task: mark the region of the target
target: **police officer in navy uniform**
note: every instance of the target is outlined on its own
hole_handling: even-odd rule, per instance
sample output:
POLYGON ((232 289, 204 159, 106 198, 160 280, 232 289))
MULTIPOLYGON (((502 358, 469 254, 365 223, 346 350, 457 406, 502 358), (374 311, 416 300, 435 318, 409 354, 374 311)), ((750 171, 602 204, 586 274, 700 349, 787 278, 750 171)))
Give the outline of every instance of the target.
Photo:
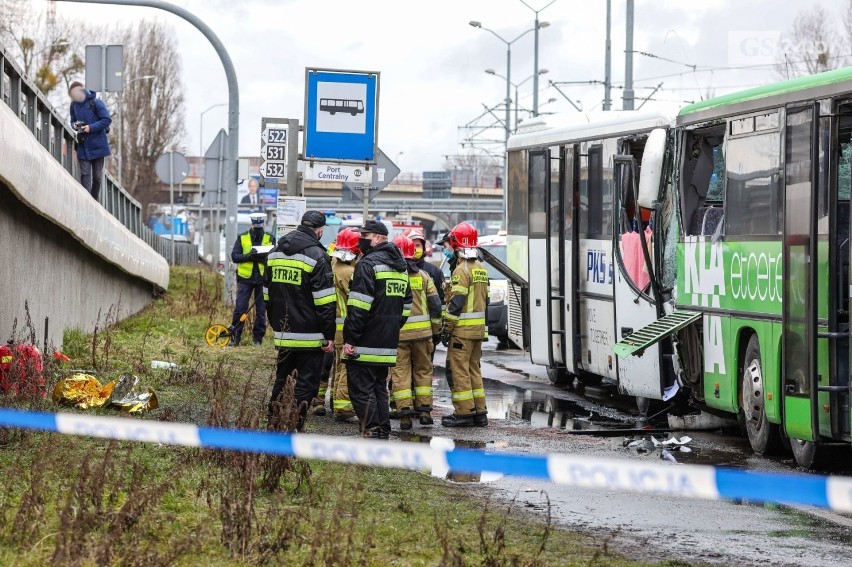
POLYGON ((248 311, 252 295, 255 299, 255 317, 253 331, 254 345, 260 345, 266 332, 267 321, 266 307, 263 294, 266 254, 257 251, 256 247, 274 245, 274 240, 271 234, 265 232, 264 226, 266 215, 262 213, 254 213, 250 215, 251 221, 251 229, 239 235, 234 244, 231 256, 232 261, 237 265, 237 292, 232 322, 233 333, 230 345, 238 346, 240 342, 244 324, 240 323, 241 316, 248 311))

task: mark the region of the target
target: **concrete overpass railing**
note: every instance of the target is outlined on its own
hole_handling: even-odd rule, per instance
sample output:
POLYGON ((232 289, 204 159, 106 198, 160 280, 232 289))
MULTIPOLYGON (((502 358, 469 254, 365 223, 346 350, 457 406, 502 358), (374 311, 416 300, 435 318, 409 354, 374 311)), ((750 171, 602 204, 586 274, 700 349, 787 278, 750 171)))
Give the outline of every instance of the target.
POLYGON ((28 318, 38 330, 37 339, 43 338, 41 321, 50 320, 45 340, 56 345, 61 344, 63 332, 71 327, 90 331, 99 321, 103 323, 111 309, 115 319, 140 311, 151 299, 153 294, 169 286, 169 267, 163 256, 146 242, 139 204, 108 177, 102 195, 103 206, 93 200, 77 181, 73 134, 42 94, 35 89, 0 50, 0 136, 0 267, 0 340, 8 339, 15 327, 20 332, 28 318))

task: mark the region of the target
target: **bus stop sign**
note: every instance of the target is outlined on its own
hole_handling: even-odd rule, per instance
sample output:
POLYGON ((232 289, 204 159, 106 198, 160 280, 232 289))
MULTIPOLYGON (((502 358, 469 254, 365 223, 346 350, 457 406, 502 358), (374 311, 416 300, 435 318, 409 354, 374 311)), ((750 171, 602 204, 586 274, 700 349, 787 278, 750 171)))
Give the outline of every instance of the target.
POLYGON ((309 160, 350 163, 372 164, 376 163, 379 85, 379 72, 373 72, 306 69, 306 97, 304 140, 304 159, 309 160))

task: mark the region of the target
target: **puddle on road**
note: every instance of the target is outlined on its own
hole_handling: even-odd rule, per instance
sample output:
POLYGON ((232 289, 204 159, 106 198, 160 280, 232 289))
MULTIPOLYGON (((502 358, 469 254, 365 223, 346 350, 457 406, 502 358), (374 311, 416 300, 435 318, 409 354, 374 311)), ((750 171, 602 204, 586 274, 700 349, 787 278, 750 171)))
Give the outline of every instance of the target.
MULTIPOLYGON (((433 446, 439 446, 446 449, 458 448, 485 449, 489 443, 484 442, 453 439, 400 431, 394 433, 402 442, 427 443, 433 446)), ((450 470, 447 466, 435 465, 430 473, 431 476, 457 483, 486 483, 493 482, 502 478, 505 474, 489 471, 473 474, 450 470)))

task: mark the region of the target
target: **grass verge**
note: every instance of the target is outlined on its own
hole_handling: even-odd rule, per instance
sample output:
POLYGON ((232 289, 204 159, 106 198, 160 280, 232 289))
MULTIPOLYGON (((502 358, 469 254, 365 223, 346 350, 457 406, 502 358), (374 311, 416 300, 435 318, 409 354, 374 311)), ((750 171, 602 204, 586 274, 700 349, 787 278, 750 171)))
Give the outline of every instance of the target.
MULTIPOLYGON (((606 541, 575 533, 490 503, 464 485, 445 482, 420 473, 227 452, 79 438, 0 429, 0 548, 0 565, 126 565, 442 565, 447 566, 640 565, 610 552, 606 541)), ((173 269, 171 290, 140 313, 119 322, 120 307, 108 310, 94 333, 68 332, 63 350, 72 360, 66 367, 89 369, 105 381, 130 371, 158 392, 160 408, 140 418, 259 429, 272 378, 275 355, 271 346, 211 350, 204 342, 203 332, 211 322, 227 323, 231 315, 221 306, 220 279, 203 269, 173 269), (151 370, 153 358, 178 363, 177 371, 151 370)), ((47 398, 4 395, 1 404, 55 410, 47 398)), ((49 388, 64 371, 48 361, 49 388)), ((293 429, 293 418, 275 425, 281 432, 293 429)), ((292 387, 285 392, 284 404, 292 402, 292 387)), ((88 412, 113 415, 113 410, 97 409, 88 412)))

